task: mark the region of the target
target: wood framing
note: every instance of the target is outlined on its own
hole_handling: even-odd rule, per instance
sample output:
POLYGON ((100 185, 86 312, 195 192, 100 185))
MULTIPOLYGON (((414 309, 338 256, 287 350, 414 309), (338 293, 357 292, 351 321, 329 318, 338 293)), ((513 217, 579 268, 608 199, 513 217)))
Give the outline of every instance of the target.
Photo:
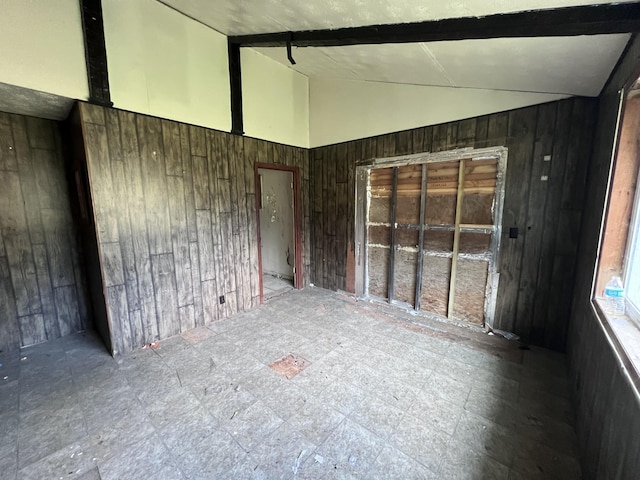
POLYGON ((389 258, 388 281, 388 298, 390 302, 394 299, 394 281, 395 263, 396 239, 397 221, 396 223, 397 205, 398 173, 398 169, 397 167, 393 169, 392 192, 391 199, 390 226, 390 249, 389 258))
POLYGON ((386 297, 386 301, 432 314, 492 327, 499 277, 497 262, 500 242, 507 150, 503 147, 478 149, 467 149, 374 159, 363 162, 357 167, 356 217, 364 225, 356 225, 355 235, 356 245, 365 245, 366 252, 362 257, 366 265, 357 269, 356 283, 363 287, 356 292, 367 298, 386 297), (442 306, 433 309, 433 281, 440 283, 437 303, 442 306), (423 264, 425 257, 432 261, 426 269, 423 264), (427 291, 422 285, 427 278, 427 291), (407 288, 413 292, 407 295, 407 288))
POLYGON ((454 235, 452 257, 450 282, 447 312, 447 317, 452 320, 453 317, 453 312, 456 283, 457 269, 460 240, 460 223, 462 211, 462 205, 464 194, 465 164, 465 160, 461 159, 459 165, 457 194, 456 205, 456 210, 454 228, 454 235))
POLYGON ((425 219, 426 212, 427 178, 428 175, 427 170, 427 164, 422 164, 421 188, 421 192, 419 236, 418 251, 419 249, 416 283, 416 287, 414 305, 415 310, 420 310, 420 305, 422 289, 422 276, 424 261, 424 257, 423 253, 424 247, 425 219))
POLYGON ((259 275, 260 303, 264 302, 263 276, 260 219, 260 212, 261 184, 258 171, 260 169, 287 171, 292 173, 293 181, 294 215, 294 235, 295 257, 294 288, 299 289, 303 288, 303 270, 302 251, 303 247, 302 236, 302 209, 300 189, 300 172, 298 167, 288 166, 279 164, 257 163, 254 168, 255 188, 256 188, 255 201, 257 229, 258 261, 259 275))

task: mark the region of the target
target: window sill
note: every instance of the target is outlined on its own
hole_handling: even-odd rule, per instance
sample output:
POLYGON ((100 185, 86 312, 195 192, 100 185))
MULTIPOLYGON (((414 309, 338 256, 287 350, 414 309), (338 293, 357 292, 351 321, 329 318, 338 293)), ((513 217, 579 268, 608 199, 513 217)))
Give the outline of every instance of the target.
POLYGON ((631 382, 635 387, 636 395, 640 397, 640 329, 635 321, 626 315, 620 316, 615 316, 606 314, 602 305, 605 299, 599 298, 595 298, 592 302, 595 312, 607 334, 622 363, 623 370, 625 370, 631 382))

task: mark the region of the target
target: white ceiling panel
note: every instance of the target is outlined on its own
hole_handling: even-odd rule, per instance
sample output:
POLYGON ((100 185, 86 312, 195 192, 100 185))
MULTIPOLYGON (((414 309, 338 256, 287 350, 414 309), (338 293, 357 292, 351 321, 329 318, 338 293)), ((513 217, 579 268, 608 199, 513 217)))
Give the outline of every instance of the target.
POLYGON ((628 3, 632 1, 554 0, 406 0, 400 1, 378 0, 158 0, 204 23, 226 35, 231 35, 348 27, 381 24, 403 23, 471 16, 481 16, 502 13, 531 10, 595 4, 620 3, 628 3))
MULTIPOLYGON (((394 44, 335 47, 294 48, 293 55, 297 63, 294 67, 287 61, 285 48, 258 48, 260 52, 309 77, 330 77, 369 81, 410 84, 594 96, 598 94, 628 41, 629 35, 600 35, 576 37, 472 40, 415 44, 394 44)), ((437 0, 405 0, 401 2, 380 0, 158 0, 227 35, 234 35, 412 22, 594 4, 591 0, 437 0)), ((628 3, 624 2, 594 2, 599 3, 628 3)))
MULTIPOLYGON (((393 44, 319 48, 296 48, 292 52, 297 64, 290 67, 309 77, 329 77, 421 85, 442 86, 595 96, 599 92, 628 41, 629 35, 602 35, 583 37, 497 39, 398 45, 393 44)), ((285 48, 259 48, 260 52, 288 66, 285 48)))
MULTIPOLYGON (((450 82, 440 69, 438 64, 426 54, 421 44, 384 44, 382 45, 371 45, 334 47, 294 48, 292 53, 297 65, 291 67, 301 73, 310 77, 316 76, 355 79, 366 79, 371 81, 405 83, 427 85, 450 86, 450 82)), ((259 48, 258 51, 284 64, 289 65, 285 48, 259 48)))
POLYGON ((602 35, 583 37, 498 39, 452 42, 431 42, 428 46, 456 86, 502 90, 554 93, 594 96, 598 94, 627 43, 629 35, 602 35))

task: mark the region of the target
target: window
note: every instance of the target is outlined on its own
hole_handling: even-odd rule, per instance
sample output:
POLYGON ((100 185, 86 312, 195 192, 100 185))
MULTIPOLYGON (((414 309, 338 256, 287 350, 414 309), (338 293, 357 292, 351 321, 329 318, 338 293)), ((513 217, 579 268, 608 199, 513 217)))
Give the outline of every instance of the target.
POLYGON ((640 375, 640 191, 637 187, 640 168, 640 83, 636 82, 621 94, 621 104, 617 130, 617 143, 615 148, 609 183, 608 200, 604 216, 597 269, 593 287, 594 308, 613 342, 626 356, 625 362, 640 375), (625 315, 613 315, 607 312, 604 296, 605 287, 614 275, 622 279, 625 292, 625 315))

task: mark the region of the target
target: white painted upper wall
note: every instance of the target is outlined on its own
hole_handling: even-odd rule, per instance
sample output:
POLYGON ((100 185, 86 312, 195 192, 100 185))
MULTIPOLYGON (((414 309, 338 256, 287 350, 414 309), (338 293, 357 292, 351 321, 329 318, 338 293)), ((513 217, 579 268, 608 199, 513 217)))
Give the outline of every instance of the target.
POLYGON ((246 135, 305 148, 309 148, 309 78, 251 49, 242 48, 241 52, 244 128, 246 135))
POLYGON ((102 0, 111 97, 115 107, 221 130, 229 131, 231 126, 227 50, 227 41, 225 36, 153 0, 102 0))
MULTIPOLYGON (((307 77, 253 50, 242 49, 244 124, 246 134, 258 138, 303 147, 313 147, 406 129, 461 119, 559 99, 560 95, 380 83, 307 77)), ((225 36, 153 0, 102 0, 112 99, 116 107, 226 131, 231 128, 227 44, 225 36)), ((88 90, 79 4, 78 0, 1 0, 0 8, 0 82, 65 97, 87 100, 88 90)))
POLYGON ((459 120, 561 99, 569 95, 528 93, 504 91, 410 85, 321 78, 311 78, 310 83, 310 147, 315 147, 424 126, 459 120))
MULTIPOLYGON (((102 0, 111 95, 114 107, 225 131, 231 130, 230 94, 227 37, 154 0, 102 0)), ((257 138, 303 147, 309 145, 308 114, 308 78, 253 51, 242 49, 244 123, 246 134, 257 138)))
POLYGON ((84 53, 84 46, 79 4, 79 0, 0 0, 0 82, 71 98, 86 100, 89 94, 84 53))

